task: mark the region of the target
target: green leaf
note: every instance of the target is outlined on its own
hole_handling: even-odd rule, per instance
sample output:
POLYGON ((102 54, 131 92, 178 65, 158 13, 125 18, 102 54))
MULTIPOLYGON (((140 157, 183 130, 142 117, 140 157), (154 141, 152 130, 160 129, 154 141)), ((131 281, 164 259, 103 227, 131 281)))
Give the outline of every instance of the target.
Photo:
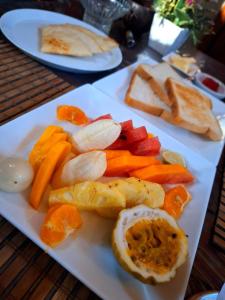
POLYGON ((193 22, 191 21, 179 21, 177 25, 180 27, 185 28, 192 28, 193 22))
POLYGON ((190 30, 194 43, 197 44, 202 36, 212 31, 212 18, 211 7, 209 4, 210 0, 195 0, 193 5, 188 5, 185 0, 154 0, 154 7, 159 14, 163 17, 171 21, 177 25, 183 28, 187 28, 190 30))
POLYGON ((185 0, 178 0, 176 5, 176 9, 183 9, 181 8, 185 7, 185 0))
POLYGON ((181 21, 190 21, 192 20, 188 14, 182 10, 180 9, 176 9, 174 13, 176 17, 177 18, 181 21))
POLYGON ((194 45, 198 45, 197 44, 199 40, 195 32, 193 30, 192 34, 192 38, 194 45))

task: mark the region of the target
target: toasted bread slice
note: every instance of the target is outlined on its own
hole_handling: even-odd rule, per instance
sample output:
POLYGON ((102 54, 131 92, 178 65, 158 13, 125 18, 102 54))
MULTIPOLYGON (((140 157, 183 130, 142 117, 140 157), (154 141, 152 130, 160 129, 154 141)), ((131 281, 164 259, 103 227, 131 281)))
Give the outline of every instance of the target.
POLYGON ((173 125, 178 126, 178 124, 177 124, 175 119, 173 115, 171 109, 170 111, 168 110, 166 111, 165 109, 160 116, 162 119, 163 119, 167 122, 172 124, 173 125))
POLYGON ((201 127, 197 124, 193 122, 189 122, 180 118, 176 117, 174 117, 173 113, 164 111, 161 115, 160 117, 169 123, 171 123, 171 124, 185 129, 191 131, 195 133, 202 134, 206 135, 208 131, 208 126, 206 125, 204 125, 201 127))
POLYGON ((158 95, 160 99, 168 105, 172 105, 172 102, 168 96, 167 93, 166 89, 164 84, 167 78, 170 77, 180 82, 181 78, 167 63, 161 63, 154 66, 150 66, 149 64, 140 64, 137 69, 138 74, 146 80, 148 81, 151 88, 154 92, 154 93, 158 95))
MULTIPOLYGON (((192 124, 188 124, 187 122, 184 122, 179 119, 177 120, 173 115, 172 111, 166 111, 164 110, 162 114, 159 116, 167 122, 175 126, 181 127, 190 131, 194 131, 192 129, 192 124)), ((213 117, 212 122, 213 124, 214 122, 214 126, 209 128, 203 135, 207 138, 211 139, 212 140, 217 141, 221 139, 223 134, 220 127, 219 123, 217 119, 213 117)))
MULTIPOLYGON (((167 122, 175 126, 180 127, 187 130, 192 131, 193 131, 192 128, 192 124, 190 124, 185 121, 178 119, 180 118, 175 118, 172 111, 163 111, 163 113, 159 116, 167 122)), ((205 135, 207 133, 206 131, 205 135)), ((200 132, 195 132, 198 133, 200 132)))
MULTIPOLYGON (((185 86, 179 82, 176 81, 168 77, 165 84, 169 95, 173 102, 172 111, 173 120, 174 124, 194 132, 197 133, 202 134, 209 138, 213 140, 220 140, 222 137, 222 131, 217 120, 216 119, 211 110, 212 106, 211 102, 208 98, 204 96, 197 90, 193 88, 185 86)), ((164 114, 164 119, 169 116, 164 114)))
MULTIPOLYGON (((172 112, 166 111, 165 111, 159 116, 167 122, 175 126, 180 127, 189 131, 195 132, 196 133, 200 133, 200 132, 195 131, 193 130, 193 126, 191 123, 185 122, 187 121, 178 120, 173 116, 172 112)), ((212 128, 208 129, 205 133, 201 133, 201 134, 205 137, 216 141, 221 139, 221 131, 220 126, 217 126, 217 125, 212 128)))
POLYGON ((215 126, 210 127, 206 133, 205 136, 206 137, 214 141, 218 141, 222 139, 223 137, 223 133, 219 123, 217 119, 215 117, 212 121, 214 125, 215 126))
POLYGON ((148 81, 144 79, 139 75, 137 70, 135 70, 132 76, 129 87, 126 94, 125 101, 127 104, 133 107, 157 116, 160 116, 164 110, 168 110, 169 108, 159 97, 155 92, 150 86, 148 81))

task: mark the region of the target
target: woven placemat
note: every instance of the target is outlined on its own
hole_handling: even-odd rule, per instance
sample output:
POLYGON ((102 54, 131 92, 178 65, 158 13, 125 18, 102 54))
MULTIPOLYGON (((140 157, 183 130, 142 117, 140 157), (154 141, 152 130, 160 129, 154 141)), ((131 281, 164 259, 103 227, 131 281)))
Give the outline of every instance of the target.
POLYGON ((36 300, 47 299, 62 300, 66 299, 71 300, 99 300, 99 298, 79 281, 63 268, 19 231, 4 219, 0 216, 0 300, 6 299, 8 300, 15 299, 32 299, 36 300))
POLYGON ((3 123, 39 105, 49 101, 71 90, 75 87, 66 82, 48 69, 24 54, 0 36, 0 111, 0 123, 3 123))
POLYGON ((213 238, 213 242, 220 248, 224 251, 225 251, 225 171, 224 169, 223 178, 223 183, 221 192, 220 201, 218 209, 217 216, 215 224, 213 238))
MULTIPOLYGON (((3 218, 0 215, 0 299, 14 300, 21 299, 32 299, 36 300, 47 299, 61 300, 65 299, 84 300, 97 300, 101 299, 51 258, 24 235, 3 218)), ((5 40, 0 36, 0 121, 1 124, 41 104, 49 101, 74 88, 74 87, 60 78, 48 69, 25 55, 5 40)), ((211 246, 206 244, 197 254, 198 261, 194 266, 187 291, 187 295, 191 295, 194 292, 206 289, 218 289, 220 284, 219 279, 212 285, 212 279, 207 280, 204 276, 207 277, 207 272, 199 273, 199 266, 206 265, 212 259, 206 259, 205 247, 211 246)), ((208 228, 212 228, 209 217, 206 221, 203 229, 203 233, 208 233, 208 228)), ((216 269, 214 264, 212 264, 212 269, 205 269, 214 277, 220 265, 216 269)), ((215 228, 221 229, 221 220, 215 228)), ((225 197, 225 178, 224 181, 224 191, 221 197, 225 197)), ((221 206, 225 203, 224 198, 221 198, 221 206)), ((219 278, 224 278, 222 269, 221 274, 219 278)), ((218 235, 221 241, 221 235, 220 232, 214 236, 218 235)), ((224 217, 224 205, 221 209, 224 217)), ((214 238, 214 243, 219 241, 214 238)), ((218 218, 222 215, 218 212, 218 218)), ((206 239, 204 235, 203 240, 206 239)), ((221 259, 218 252, 219 259, 221 259)))
MULTIPOLYGON (((57 263, 19 231, 3 218, 0 215, 0 299, 17 299, 33 299, 37 300, 42 299, 69 299, 77 300, 100 299, 67 271, 57 263)), ((0 36, 0 125, 20 115, 75 88, 45 67, 24 54, 0 36)))

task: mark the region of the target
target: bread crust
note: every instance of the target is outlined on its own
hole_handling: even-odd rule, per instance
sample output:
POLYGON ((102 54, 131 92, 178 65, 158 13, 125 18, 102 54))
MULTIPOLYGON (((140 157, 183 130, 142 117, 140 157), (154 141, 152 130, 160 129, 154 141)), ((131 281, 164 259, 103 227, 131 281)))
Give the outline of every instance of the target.
POLYGON ((210 99, 192 87, 187 86, 172 78, 167 78, 165 82, 165 90, 167 93, 167 97, 170 102, 170 106, 165 105, 166 102, 162 100, 161 91, 163 91, 162 87, 153 76, 142 67, 140 64, 133 73, 131 77, 130 83, 125 96, 125 103, 132 107, 159 117, 175 126, 177 126, 201 135, 201 136, 218 142, 223 136, 223 134, 218 121, 212 113, 212 103, 210 99), (148 89, 152 90, 149 97, 148 89), (161 108, 160 106, 162 102, 163 106, 161 108), (143 87, 143 94, 141 92, 143 87), (153 97, 155 93, 156 98, 153 97))
POLYGON ((210 100, 196 90, 192 88, 184 86, 170 78, 168 78, 165 83, 166 88, 169 96, 173 101, 172 110, 172 114, 171 116, 164 114, 162 117, 169 122, 193 132, 201 134, 208 138, 216 141, 222 139, 222 131, 220 127, 219 123, 216 119, 211 110, 212 108, 212 104, 210 100), (182 111, 182 105, 180 102, 179 97, 182 97, 186 105, 185 109, 190 109, 190 113, 193 120, 187 120, 183 118, 182 111))
POLYGON ((143 103, 141 103, 129 96, 128 95, 125 99, 125 101, 128 105, 132 107, 143 111, 154 115, 157 116, 161 116, 163 109, 162 109, 148 105, 146 105, 143 103))
POLYGON ((131 77, 130 83, 127 91, 125 97, 125 103, 132 107, 143 111, 154 115, 156 116, 160 116, 164 110, 163 109, 159 107, 151 106, 152 105, 142 103, 130 96, 131 94, 131 90, 132 90, 135 79, 136 76, 139 75, 137 68, 133 73, 131 77))
POLYGON ((161 100, 162 101, 169 106, 173 105, 168 96, 164 91, 160 85, 157 81, 158 80, 155 80, 153 76, 147 72, 146 71, 142 65, 141 63, 137 68, 136 70, 139 75, 145 80, 147 81, 150 87, 154 92, 161 100))
POLYGON ((205 133, 205 137, 210 139, 214 141, 220 141, 223 137, 223 132, 220 126, 219 122, 215 117, 215 122, 218 124, 214 126, 209 128, 207 132, 205 133))

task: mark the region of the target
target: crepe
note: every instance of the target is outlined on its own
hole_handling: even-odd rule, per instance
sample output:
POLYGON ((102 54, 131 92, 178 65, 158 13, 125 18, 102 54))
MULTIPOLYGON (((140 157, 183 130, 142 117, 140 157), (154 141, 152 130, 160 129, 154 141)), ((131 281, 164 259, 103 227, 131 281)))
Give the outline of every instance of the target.
POLYGON ((97 34, 85 28, 79 26, 68 24, 61 24, 57 25, 49 25, 41 28, 41 52, 65 55, 81 57, 86 57, 101 53, 108 52, 119 45, 112 39, 108 37, 104 37, 97 34))

